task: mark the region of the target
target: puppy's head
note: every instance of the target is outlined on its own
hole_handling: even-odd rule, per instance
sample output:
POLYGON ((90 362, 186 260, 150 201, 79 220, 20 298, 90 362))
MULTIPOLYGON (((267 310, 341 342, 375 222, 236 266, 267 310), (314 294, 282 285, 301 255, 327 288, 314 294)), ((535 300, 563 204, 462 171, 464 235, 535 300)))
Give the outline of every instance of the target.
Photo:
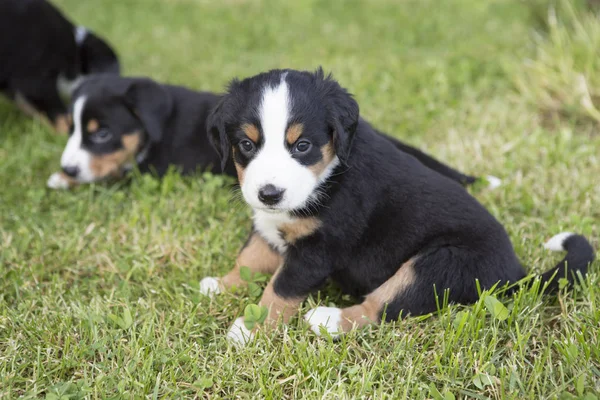
POLYGON ((275 70, 240 81, 234 80, 230 85, 228 92, 212 112, 207 123, 210 138, 225 165, 228 157, 232 156, 236 167, 243 195, 247 203, 255 209, 277 212, 287 212, 307 207, 317 198, 320 184, 326 180, 340 163, 344 163, 348 157, 359 116, 358 104, 331 76, 325 76, 320 68, 314 73, 286 70, 275 70))
POLYGON ((75 91, 71 108, 73 117, 70 137, 61 158, 61 166, 65 174, 81 183, 97 181, 112 176, 119 176, 139 160, 151 142, 157 142, 161 140, 166 122, 172 111, 172 100, 168 92, 160 85, 148 79, 138 78, 122 78, 110 75, 104 75, 86 79, 75 91))

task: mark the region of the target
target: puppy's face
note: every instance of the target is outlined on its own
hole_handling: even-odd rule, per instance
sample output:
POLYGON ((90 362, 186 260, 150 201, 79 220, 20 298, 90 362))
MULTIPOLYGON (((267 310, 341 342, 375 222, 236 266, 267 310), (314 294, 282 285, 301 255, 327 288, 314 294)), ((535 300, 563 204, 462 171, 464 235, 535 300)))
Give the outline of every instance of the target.
POLYGON ((123 100, 116 97, 106 97, 81 94, 73 103, 73 118, 71 134, 61 158, 61 167, 66 174, 80 183, 92 182, 111 176, 118 176, 125 170, 131 167, 136 155, 141 147, 143 136, 143 127, 140 121, 126 105, 123 100))
POLYGON ((232 84, 230 91, 208 120, 211 138, 224 155, 230 151, 237 170, 243 196, 247 203, 255 209, 277 212, 286 212, 310 207, 312 203, 318 200, 319 187, 340 163, 340 152, 349 134, 340 123, 340 115, 351 109, 354 127, 358 118, 358 108, 350 96, 333 81, 323 77, 322 73, 313 74, 294 71, 274 71, 232 84), (336 104, 335 95, 342 95, 342 104, 336 104))
POLYGON ((126 170, 130 169, 135 161, 141 161, 150 143, 160 141, 173 106, 172 99, 164 87, 148 79, 140 78, 122 78, 111 74, 88 79, 76 90, 71 110, 73 117, 71 134, 61 158, 61 166, 65 174, 79 183, 93 182, 112 176, 119 176, 126 170))

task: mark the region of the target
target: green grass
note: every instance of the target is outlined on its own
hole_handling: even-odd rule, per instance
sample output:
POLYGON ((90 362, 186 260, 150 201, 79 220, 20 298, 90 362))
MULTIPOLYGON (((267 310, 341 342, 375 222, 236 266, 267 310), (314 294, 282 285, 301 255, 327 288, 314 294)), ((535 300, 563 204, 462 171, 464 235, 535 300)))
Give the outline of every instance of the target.
MULTIPOLYGON (((204 175, 186 178, 170 175, 160 182, 149 176, 135 177, 130 184, 94 185, 59 193, 45 189, 46 178, 57 169, 65 140, 22 116, 8 103, 0 103, 0 398, 28 397, 65 398, 331 398, 492 399, 596 398, 600 392, 600 263, 595 261, 581 288, 554 298, 541 298, 532 289, 503 300, 510 313, 506 321, 493 318, 483 301, 470 307, 451 306, 426 319, 413 318, 351 333, 338 342, 315 337, 298 318, 287 329, 261 335, 246 349, 231 348, 224 336, 231 322, 255 299, 247 292, 223 295, 212 300, 198 294, 199 279, 229 271, 250 227, 249 210, 232 200, 231 190, 223 178, 204 175)), ((545 19, 550 1, 411 0, 339 1, 322 0, 287 2, 248 0, 213 2, 201 0, 88 1, 57 0, 72 18, 104 34, 117 46, 127 74, 142 75, 199 89, 220 91, 232 76, 244 77, 276 66, 311 70, 321 64, 355 95, 363 115, 378 127, 420 147, 469 173, 499 175, 506 184, 496 191, 477 190, 473 193, 505 226, 521 259, 535 273, 551 267, 561 256, 542 250, 543 241, 563 229, 582 232, 599 248, 600 214, 600 137, 596 120, 573 112, 573 101, 558 102, 556 123, 547 124, 545 94, 553 88, 568 94, 568 76, 583 72, 595 95, 600 77, 596 59, 600 20, 582 7, 573 7, 574 17, 559 6, 554 26, 545 19), (582 22, 583 32, 572 20, 582 22)), ((303 312, 318 302, 340 304, 350 300, 329 287, 303 305, 303 312)))

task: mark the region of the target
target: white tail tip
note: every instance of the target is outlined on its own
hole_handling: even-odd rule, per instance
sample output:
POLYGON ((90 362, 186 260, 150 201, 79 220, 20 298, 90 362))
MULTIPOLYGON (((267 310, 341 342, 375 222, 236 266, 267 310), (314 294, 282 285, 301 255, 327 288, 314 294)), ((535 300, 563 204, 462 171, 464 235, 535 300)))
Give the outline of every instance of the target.
POLYGON ((487 175, 486 178, 488 182, 488 189, 493 190, 501 186, 502 184, 502 180, 499 178, 491 175, 487 175))
POLYGON ((570 237, 575 234, 571 232, 563 232, 554 236, 550 239, 544 244, 544 248, 553 251, 565 251, 564 242, 570 237))

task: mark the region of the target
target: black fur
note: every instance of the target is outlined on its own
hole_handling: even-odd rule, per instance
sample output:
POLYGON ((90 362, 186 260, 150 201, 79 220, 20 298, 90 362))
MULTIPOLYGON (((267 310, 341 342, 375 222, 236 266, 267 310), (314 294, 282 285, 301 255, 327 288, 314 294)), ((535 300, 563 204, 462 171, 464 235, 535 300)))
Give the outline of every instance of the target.
MULTIPOLYGON (((310 139, 325 141, 334 136, 338 156, 344 161, 318 189, 322 193, 319 204, 305 210, 286 210, 292 216, 314 216, 322 223, 314 233, 288 244, 283 254, 285 261, 275 278, 274 287, 276 293, 283 298, 302 298, 317 289, 329 279, 335 281, 344 292, 358 297, 368 295, 393 276, 404 263, 413 259, 414 281, 406 290, 401 290, 387 308, 388 320, 407 314, 417 315, 436 311, 436 296, 448 289, 450 302, 467 304, 478 300, 477 281, 483 290, 498 284, 515 283, 525 277, 526 272, 519 262, 504 228, 491 214, 456 182, 435 172, 410 154, 420 157, 422 153, 397 151, 404 145, 390 146, 390 139, 383 136, 360 118, 357 104, 337 82, 319 70, 315 73, 275 70, 233 84, 210 120, 220 122, 211 126, 212 140, 226 157, 226 146, 233 145, 237 129, 255 111, 262 88, 280 82, 284 74, 293 107, 291 119, 311 127, 310 139)), ((575 271, 585 274, 589 263, 594 259, 594 251, 585 238, 575 235, 566 240, 563 247, 569 252, 565 260, 540 277, 546 282, 558 271, 572 282, 575 271)), ((558 284, 550 283, 550 290, 556 289, 558 284)), ((464 181, 449 173, 458 182, 464 181)))
POLYGON ((0 68, 0 91, 12 99, 23 98, 38 112, 46 116, 54 124, 57 117, 65 114, 67 109, 57 89, 57 82, 60 76, 69 81, 73 81, 82 75, 104 72, 119 73, 119 64, 116 54, 102 39, 89 32, 81 43, 77 43, 75 38, 76 28, 60 11, 46 0, 1 0, 0 5, 0 68))

